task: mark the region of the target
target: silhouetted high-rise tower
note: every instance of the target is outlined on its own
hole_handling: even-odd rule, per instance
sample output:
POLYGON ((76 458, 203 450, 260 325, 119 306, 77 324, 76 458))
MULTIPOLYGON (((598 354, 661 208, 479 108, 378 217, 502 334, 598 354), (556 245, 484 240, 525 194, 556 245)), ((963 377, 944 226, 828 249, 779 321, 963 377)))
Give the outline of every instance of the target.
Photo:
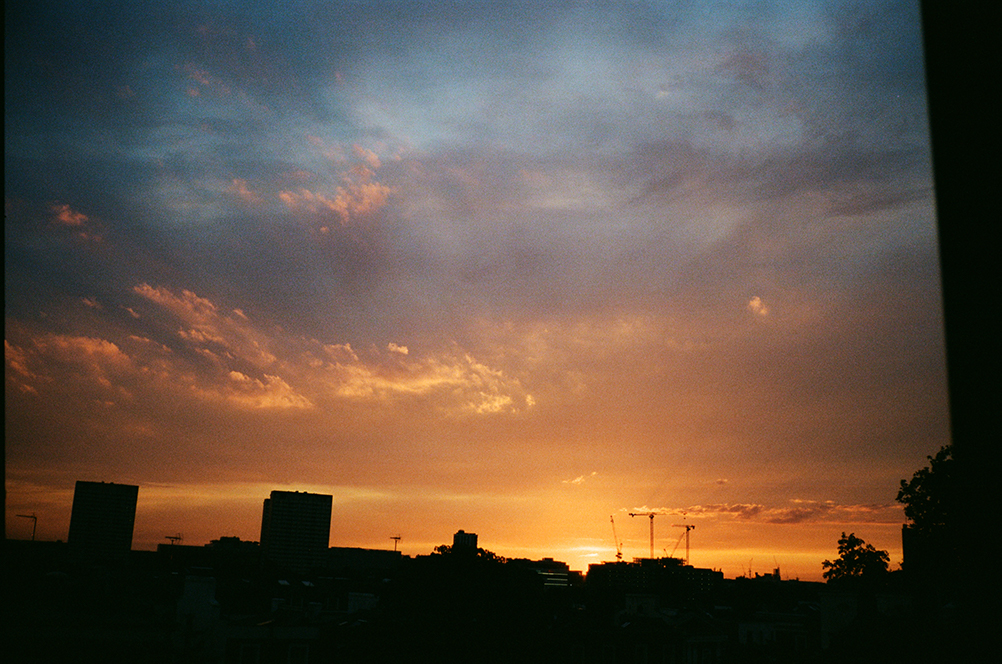
POLYGON ((76 481, 67 545, 78 555, 108 559, 126 559, 131 550, 139 486, 100 482, 76 481))
POLYGON ((273 561, 281 567, 295 572, 304 572, 321 567, 324 563, 329 544, 332 507, 332 495, 302 492, 272 491, 269 498, 264 500, 260 543, 263 558, 273 561))
POLYGON ((467 533, 463 530, 459 530, 454 536, 452 549, 453 553, 463 553, 476 554, 478 547, 478 537, 476 533, 467 533))

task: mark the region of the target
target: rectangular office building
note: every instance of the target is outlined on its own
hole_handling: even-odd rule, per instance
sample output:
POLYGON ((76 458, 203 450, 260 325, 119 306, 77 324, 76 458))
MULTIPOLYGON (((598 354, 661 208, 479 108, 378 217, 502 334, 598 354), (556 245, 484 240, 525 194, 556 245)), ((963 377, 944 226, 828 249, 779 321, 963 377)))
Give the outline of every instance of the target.
POLYGON ((264 500, 260 541, 262 557, 274 563, 281 569, 302 573, 321 568, 325 563, 329 545, 332 508, 332 496, 305 492, 272 491, 269 498, 264 500))
POLYGON ((82 481, 76 481, 68 539, 68 545, 76 554, 99 559, 126 559, 131 551, 139 487, 135 485, 82 481))

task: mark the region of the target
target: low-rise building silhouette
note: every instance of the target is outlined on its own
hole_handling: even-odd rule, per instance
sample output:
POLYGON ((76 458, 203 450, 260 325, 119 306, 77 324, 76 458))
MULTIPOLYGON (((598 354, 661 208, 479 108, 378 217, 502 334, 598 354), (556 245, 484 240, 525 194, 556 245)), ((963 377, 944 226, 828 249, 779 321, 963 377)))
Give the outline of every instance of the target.
POLYGON ((396 570, 401 566, 402 554, 398 551, 375 549, 368 549, 353 547, 332 547, 327 551, 326 569, 329 573, 340 575, 377 575, 396 570))
POLYGON ((508 564, 535 572, 541 579, 545 588, 565 588, 575 585, 579 585, 582 581, 582 575, 578 572, 572 572, 569 568, 569 564, 546 557, 538 561, 526 559, 509 559, 508 564))
POLYGON ((633 562, 609 562, 589 565, 587 583, 594 588, 602 588, 624 592, 648 592, 652 591, 685 597, 689 597, 709 593, 724 579, 721 571, 694 567, 684 564, 682 560, 670 557, 657 559, 645 558, 637 559, 633 562))

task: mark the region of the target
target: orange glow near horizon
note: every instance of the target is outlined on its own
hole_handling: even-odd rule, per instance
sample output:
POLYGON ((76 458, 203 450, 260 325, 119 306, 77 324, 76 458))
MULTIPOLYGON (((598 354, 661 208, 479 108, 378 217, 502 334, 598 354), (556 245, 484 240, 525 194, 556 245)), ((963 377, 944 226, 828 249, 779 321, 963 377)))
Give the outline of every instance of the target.
MULTIPOLYGON (((200 545, 227 535, 258 541, 262 503, 272 490, 299 491, 333 494, 334 502, 330 546, 382 549, 393 547, 392 535, 402 535, 397 547, 405 556, 428 555, 438 544, 449 544, 456 530, 478 533, 480 546, 509 558, 551 558, 567 563, 574 570, 586 572, 590 564, 615 561, 615 549, 608 517, 571 501, 525 519, 512 516, 507 530, 496 527, 497 519, 486 511, 466 512, 460 508, 421 511, 411 506, 417 498, 384 491, 314 485, 275 485, 261 482, 227 485, 141 486, 133 541, 135 550, 152 550, 180 532, 186 545, 200 545)), ((766 574, 779 567, 784 578, 821 581, 821 561, 836 557, 836 541, 842 530, 853 530, 870 543, 889 552, 893 567, 901 558, 899 523, 873 522, 863 526, 833 522, 789 524, 758 524, 713 516, 686 519, 697 527, 691 533, 690 565, 720 570, 728 578, 757 573, 766 574)), ((43 510, 33 509, 39 518, 38 540, 66 540, 73 491, 69 489, 56 496, 49 495, 43 510)), ((648 519, 631 519, 620 510, 617 531, 623 544, 624 560, 649 556, 648 519)), ((684 544, 674 523, 680 518, 669 514, 655 520, 656 555, 684 557, 684 544)), ((15 516, 29 510, 29 502, 7 503, 7 537, 24 540, 31 528, 15 516)), ((518 511, 519 500, 507 505, 504 498, 438 495, 433 500, 441 507, 445 503, 461 504, 466 500, 487 500, 499 510, 518 511)))

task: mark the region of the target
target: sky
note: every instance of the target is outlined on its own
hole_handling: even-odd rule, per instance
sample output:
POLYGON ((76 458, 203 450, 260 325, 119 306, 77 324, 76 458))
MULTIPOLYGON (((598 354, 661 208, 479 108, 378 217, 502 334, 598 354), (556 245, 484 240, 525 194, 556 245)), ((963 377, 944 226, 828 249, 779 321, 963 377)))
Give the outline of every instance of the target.
POLYGON ((649 556, 649 519, 628 514, 654 512, 656 555, 681 555, 687 525, 692 525, 690 563, 735 576, 780 568, 783 577, 817 581, 842 532, 852 532, 901 561, 899 485, 950 439, 939 268, 919 12, 914 2, 180 2, 11 3, 5 27, 5 466, 7 537, 29 539, 35 513, 38 539, 66 539, 75 480, 139 484, 134 549, 152 549, 177 533, 196 546, 225 535, 258 540, 263 499, 273 490, 316 491, 334 496, 330 544, 428 554, 460 529, 478 533, 480 546, 510 558, 558 558, 583 571, 592 563, 649 556))

